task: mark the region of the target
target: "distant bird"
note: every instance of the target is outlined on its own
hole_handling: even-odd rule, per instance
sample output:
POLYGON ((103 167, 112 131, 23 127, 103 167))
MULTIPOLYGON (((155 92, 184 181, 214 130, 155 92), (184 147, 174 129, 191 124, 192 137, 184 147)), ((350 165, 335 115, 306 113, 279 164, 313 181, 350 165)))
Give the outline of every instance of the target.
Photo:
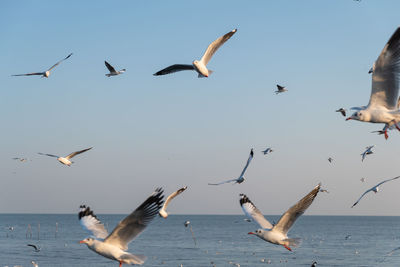
POLYGON ((39 267, 39 266, 35 261, 31 261, 31 264, 35 267, 39 267))
POLYGON ((332 163, 333 159, 334 158, 329 157, 328 159, 329 163, 332 163))
POLYGON ((277 85, 277 91, 274 92, 277 94, 282 93, 288 91, 286 88, 287 87, 282 86, 277 84, 276 87, 277 85))
POLYGON ((185 227, 188 227, 190 223, 190 221, 185 221, 184 224, 185 227))
POLYGON ((351 235, 347 235, 345 238, 345 240, 347 240, 351 239, 351 235))
POLYGON ((254 156, 253 149, 251 149, 249 157, 245 166, 242 172, 238 178, 225 181, 218 183, 208 183, 208 185, 220 185, 225 183, 236 182, 233 184, 238 184, 242 183, 245 179, 244 177, 244 173, 245 173, 250 163, 254 156))
POLYGON ((266 241, 275 244, 283 246, 290 251, 292 250, 289 246, 296 246, 300 243, 299 239, 288 238, 287 235, 288 232, 294 223, 305 211, 312 203, 315 198, 320 190, 321 185, 319 183, 314 189, 293 206, 284 213, 279 220, 277 224, 273 225, 268 221, 250 200, 246 195, 240 193, 240 204, 245 214, 259 224, 261 228, 254 232, 250 232, 247 234, 253 234, 266 241))
POLYGON ((39 252, 41 250, 40 246, 37 246, 33 244, 27 244, 27 246, 33 247, 35 251, 35 252, 39 252))
POLYGON ((128 264, 143 264, 147 257, 143 255, 136 255, 126 252, 129 243, 141 233, 154 218, 162 206, 163 202, 163 191, 161 188, 157 188, 138 208, 119 223, 109 235, 103 224, 99 221, 90 208, 83 205, 80 208, 78 216, 82 227, 92 233, 96 238, 87 238, 79 242, 86 244, 88 248, 105 257, 119 262, 119 267, 121 267, 123 263, 128 264))
POLYGON ((187 189, 187 186, 186 186, 182 188, 181 188, 168 196, 162 208, 159 212, 159 215, 164 218, 166 219, 168 217, 168 213, 167 213, 166 209, 170 201, 177 196, 183 192, 187 189))
POLYGON ((315 261, 314 261, 311 266, 312 267, 316 267, 317 266, 317 262, 315 261))
POLYGON ((386 256, 392 256, 392 254, 396 251, 400 249, 400 247, 398 247, 389 252, 386 256))
POLYGON ((360 180, 361 182, 365 182, 367 180, 365 178, 361 178, 360 180))
POLYGON ((27 158, 22 158, 16 157, 11 159, 16 160, 17 160, 21 162, 26 162, 27 160, 27 158))
POLYGON ((352 208, 359 203, 359 202, 364 196, 365 195, 370 192, 372 192, 377 193, 379 190, 379 186, 387 182, 400 178, 400 176, 397 176, 397 177, 385 180, 379 183, 373 187, 364 192, 360 197, 352 206, 352 208))
POLYGON ((47 154, 41 153, 39 152, 38 154, 52 157, 56 157, 59 162, 65 165, 70 166, 70 165, 75 162, 70 161, 70 159, 77 155, 87 151, 93 148, 91 147, 89 148, 74 152, 70 154, 65 157, 61 157, 56 155, 51 154, 47 154))
POLYGON ((341 109, 336 110, 336 112, 340 112, 345 118, 346 114, 346 110, 343 108, 339 108, 341 109))
POLYGON ((268 154, 274 151, 272 148, 269 147, 267 148, 263 151, 261 152, 265 155, 268 154))
POLYGON ((373 149, 374 145, 370 146, 367 146, 365 151, 359 155, 363 156, 362 157, 362 162, 363 162, 367 155, 373 154, 372 147, 373 149))
POLYGON ((321 193, 326 192, 324 193, 329 193, 329 191, 325 189, 320 189, 320 190, 321 193))
POLYGON ((126 71, 126 69, 122 69, 118 71, 116 71, 114 67, 110 65, 107 61, 104 61, 105 65, 109 71, 110 73, 104 75, 108 77, 115 76, 122 74, 126 71))
POLYGON ((38 72, 32 73, 23 74, 11 75, 14 76, 26 76, 39 75, 43 77, 41 78, 45 77, 48 78, 50 74, 50 71, 57 66, 63 61, 69 58, 73 53, 70 54, 65 58, 61 60, 55 64, 46 71, 42 72, 38 72))
POLYGON ((180 71, 187 70, 193 70, 197 72, 199 78, 204 77, 208 77, 213 71, 209 70, 206 66, 211 59, 215 52, 228 40, 232 37, 232 35, 236 33, 237 29, 235 29, 220 37, 210 44, 204 54, 200 61, 194 60, 191 65, 185 64, 175 64, 163 69, 159 71, 152 75, 156 76, 169 74, 180 71))
POLYGON ((400 132, 400 127, 396 124, 400 122, 400 112, 398 108, 399 81, 400 67, 400 27, 398 27, 387 43, 373 66, 372 77, 372 88, 370 100, 367 106, 352 108, 357 111, 345 120, 357 120, 365 122, 378 123, 385 123, 384 134, 386 140, 388 137, 387 131, 390 126, 394 125, 400 132))
POLYGON ((196 247, 197 243, 194 233, 192 229, 191 222, 189 221, 185 221, 184 225, 186 228, 189 227, 192 235, 192 238, 196 247))

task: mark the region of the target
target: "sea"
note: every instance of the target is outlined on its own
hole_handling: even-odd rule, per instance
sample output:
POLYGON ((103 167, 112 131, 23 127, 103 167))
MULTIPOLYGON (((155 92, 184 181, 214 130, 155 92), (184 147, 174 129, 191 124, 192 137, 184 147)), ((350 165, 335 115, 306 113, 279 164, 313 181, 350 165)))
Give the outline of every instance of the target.
MULTIPOLYGON (((134 254, 143 254, 148 257, 143 266, 194 267, 233 266, 251 267, 262 266, 310 266, 315 260, 318 266, 400 266, 400 249, 389 253, 400 246, 400 217, 360 216, 301 216, 296 222, 289 233, 289 237, 302 239, 301 245, 291 252, 280 246, 268 243, 257 237, 247 233, 258 228, 255 222, 248 222, 243 215, 170 215, 166 220, 157 216, 141 235, 131 242, 128 251, 134 254), (187 221, 191 223, 187 226, 183 225, 187 221)), ((65 266, 84 267, 92 266, 101 267, 118 266, 118 262, 107 259, 88 249, 86 245, 78 243, 89 235, 80 226, 77 215, 67 214, 0 214, 0 266, 33 266, 30 261, 34 260, 40 267, 52 267, 65 266), (33 244, 40 247, 39 253, 26 244, 33 244)), ((100 215, 98 217, 110 232, 126 215, 100 215)), ((266 216, 271 221, 279 221, 279 216, 266 216)))

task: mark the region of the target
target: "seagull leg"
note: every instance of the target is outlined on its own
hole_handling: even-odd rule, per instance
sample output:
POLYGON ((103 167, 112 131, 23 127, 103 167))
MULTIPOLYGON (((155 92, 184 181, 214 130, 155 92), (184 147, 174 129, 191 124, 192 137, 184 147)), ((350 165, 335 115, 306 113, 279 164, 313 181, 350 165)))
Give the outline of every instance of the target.
POLYGON ((285 244, 283 245, 287 250, 292 251, 292 249, 286 245, 285 244))
POLYGON ((119 267, 122 267, 122 261, 119 261, 119 267))

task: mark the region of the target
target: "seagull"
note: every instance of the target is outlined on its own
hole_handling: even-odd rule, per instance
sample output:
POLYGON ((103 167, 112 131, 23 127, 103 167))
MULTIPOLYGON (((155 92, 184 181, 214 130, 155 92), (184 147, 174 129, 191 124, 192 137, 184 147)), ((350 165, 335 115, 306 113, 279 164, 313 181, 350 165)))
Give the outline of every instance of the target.
POLYGON ((336 110, 336 112, 340 112, 345 118, 346 116, 346 110, 343 108, 339 108, 341 109, 336 110))
POLYGON ((119 75, 125 72, 126 70, 127 69, 122 69, 118 71, 116 71, 114 67, 110 65, 107 61, 104 61, 105 64, 110 73, 104 75, 108 77, 115 76, 119 75))
POLYGON ((128 264, 143 264, 147 257, 143 255, 136 255, 126 252, 129 243, 141 233, 154 218, 163 204, 163 191, 161 188, 157 188, 139 207, 119 223, 109 235, 103 224, 102 224, 90 208, 83 205, 80 206, 80 210, 78 216, 82 227, 92 233, 96 237, 94 238, 90 237, 80 241, 88 246, 88 248, 105 257, 119 262, 119 267, 121 267, 123 263, 128 264))
POLYGON ((215 52, 228 40, 232 37, 232 35, 236 33, 237 29, 231 31, 220 37, 210 44, 202 57, 200 61, 194 60, 191 65, 185 64, 175 64, 161 70, 152 75, 157 76, 164 75, 180 71, 187 70, 193 70, 197 72, 199 78, 204 77, 209 77, 213 71, 206 68, 206 66, 211 59, 215 52))
POLYGON ((276 87, 277 85, 277 91, 274 92, 277 94, 282 93, 288 91, 286 88, 287 87, 282 86, 277 84, 276 87))
POLYGON ((185 221, 184 224, 185 227, 188 227, 190 223, 190 221, 185 221))
POLYGON ((220 185, 226 183, 235 182, 234 184, 238 183, 238 184, 242 183, 245 179, 244 176, 244 172, 245 174, 246 170, 254 156, 253 149, 251 149, 249 157, 245 166, 242 172, 238 178, 225 181, 218 183, 208 183, 208 185, 220 185))
POLYGON ((361 182, 365 182, 367 180, 365 178, 361 178, 360 180, 361 182))
POLYGON ((328 160, 331 164, 333 160, 333 158, 329 157, 328 160))
POLYGON ((40 246, 37 246, 33 244, 27 244, 27 246, 33 247, 35 250, 35 252, 39 252, 41 250, 40 246))
POLYGON ((274 151, 272 148, 269 147, 267 148, 263 151, 261 152, 265 155, 268 154, 274 151))
POLYGON ((360 154, 362 157, 362 162, 366 157, 368 155, 373 154, 372 147, 373 149, 374 145, 370 146, 367 146, 365 151, 361 154, 360 154))
POLYGON ((322 188, 318 191, 322 193, 324 193, 322 192, 329 193, 329 191, 325 189, 322 189, 322 188))
POLYGON ((70 166, 70 165, 75 162, 70 161, 70 159, 77 155, 87 151, 93 148, 91 147, 89 148, 74 152, 70 154, 65 157, 61 157, 56 155, 50 154, 46 154, 38 152, 40 153, 37 154, 49 156, 52 157, 56 157, 59 162, 65 165, 70 166))
POLYGON ((261 228, 254 232, 250 232, 247 234, 252 234, 257 236, 266 241, 271 243, 283 246, 290 251, 292 251, 291 246, 296 246, 300 243, 299 239, 288 238, 287 234, 290 229, 298 217, 300 217, 305 211, 312 203, 315 198, 320 190, 321 184, 318 184, 315 188, 282 215, 277 224, 273 225, 268 221, 250 200, 246 195, 240 193, 240 204, 245 214, 259 224, 261 228))
POLYGON ((31 263, 34 267, 39 267, 39 266, 36 262, 32 260, 31 263))
POLYGON ((16 157, 11 159, 16 160, 17 160, 21 162, 23 162, 27 161, 27 158, 22 158, 16 157))
POLYGON ((387 182, 400 178, 400 176, 397 176, 397 177, 385 180, 379 183, 373 187, 364 192, 358 200, 353 204, 351 208, 352 208, 356 205, 357 205, 359 201, 363 198, 363 196, 372 191, 375 193, 377 193, 379 190, 379 186, 387 182))
POLYGON ((312 267, 317 267, 317 263, 318 262, 314 261, 311 266, 312 267))
POLYGON ((166 209, 170 201, 177 196, 183 192, 187 189, 187 186, 186 186, 182 188, 181 188, 168 196, 162 208, 159 212, 159 216, 160 216, 166 219, 168 217, 168 213, 167 213, 166 209))
POLYGON ((52 66, 47 70, 43 72, 39 72, 23 74, 11 75, 12 76, 26 76, 39 75, 43 77, 41 78, 45 77, 48 78, 50 74, 50 70, 51 70, 57 66, 63 61, 69 58, 73 53, 70 53, 67 57, 61 60, 52 66))
POLYGON ((399 83, 398 83, 400 68, 400 26, 394 33, 386 44, 378 58, 373 65, 372 80, 372 89, 369 103, 367 106, 352 108, 357 111, 345 120, 356 120, 374 123, 384 123, 385 125, 384 131, 385 139, 388 139, 387 128, 393 125, 400 131, 400 127, 396 124, 400 121, 400 111, 397 104, 398 104, 399 83))
POLYGON ((191 232, 192 236, 195 246, 197 246, 197 242, 195 237, 194 235, 194 231, 193 233, 192 227, 190 221, 185 221, 184 225, 185 227, 189 227, 191 232))

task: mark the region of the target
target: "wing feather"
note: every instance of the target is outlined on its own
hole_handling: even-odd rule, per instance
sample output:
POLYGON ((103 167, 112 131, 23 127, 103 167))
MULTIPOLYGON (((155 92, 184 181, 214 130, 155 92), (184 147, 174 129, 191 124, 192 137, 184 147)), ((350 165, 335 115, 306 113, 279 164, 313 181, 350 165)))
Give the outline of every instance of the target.
POLYGON ((85 152, 93 148, 94 147, 92 147, 78 151, 72 153, 65 157, 66 159, 70 159, 77 155, 85 152))
POLYGON ((181 71, 188 70, 195 70, 193 65, 183 64, 174 64, 159 71, 153 74, 155 76, 157 76, 169 74, 181 71))
POLYGON ((239 177, 243 177, 243 176, 247 169, 250 163, 254 156, 254 153, 252 148, 249 155, 249 157, 245 166, 242 172, 239 177))
POLYGON ((273 228, 273 226, 262 214, 250 200, 246 195, 242 194, 240 194, 240 201, 239 201, 243 211, 244 211, 245 215, 257 222, 260 226, 261 228, 265 229, 269 229, 273 228))
POLYGON ((232 35, 236 33, 237 29, 235 29, 231 31, 220 37, 213 42, 209 45, 200 61, 206 66, 216 51, 228 40, 232 37, 232 35))
POLYGON ((187 189, 187 186, 186 186, 184 187, 183 187, 173 193, 168 196, 162 208, 162 209, 166 209, 171 200, 183 192, 187 189))
POLYGON ((105 239, 108 235, 108 233, 104 226, 101 222, 89 207, 84 206, 86 205, 81 205, 80 208, 80 212, 79 210, 78 216, 80 223, 83 228, 88 231, 97 238, 105 239))
POLYGON ((104 61, 105 64, 110 73, 116 73, 116 71, 114 67, 110 65, 107 61, 104 61))
POLYGON ((59 156, 51 154, 39 153, 41 152, 37 153, 41 155, 46 155, 47 156, 59 158, 59 156))
POLYGON ((62 62, 70 57, 73 53, 70 53, 69 55, 55 64, 46 71, 49 71, 51 70, 60 64, 62 62))

